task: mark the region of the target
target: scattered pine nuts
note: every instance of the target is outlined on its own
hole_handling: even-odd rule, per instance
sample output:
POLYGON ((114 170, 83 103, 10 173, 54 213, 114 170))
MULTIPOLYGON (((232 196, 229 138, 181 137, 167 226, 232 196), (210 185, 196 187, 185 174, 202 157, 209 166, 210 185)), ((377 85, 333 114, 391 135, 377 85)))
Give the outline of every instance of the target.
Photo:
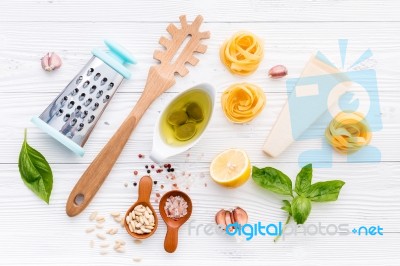
POLYGON ((133 258, 133 261, 136 262, 141 262, 142 259, 140 258, 133 258))
POLYGON ((151 233, 154 228, 155 224, 155 220, 154 215, 151 209, 147 206, 146 207, 140 204, 139 203, 132 211, 130 214, 126 216, 125 220, 128 226, 130 231, 137 234, 146 234, 151 233))
POLYGON ((96 229, 92 227, 89 228, 88 227, 85 231, 86 233, 90 233, 94 231, 96 229))
POLYGON ((98 212, 96 211, 94 212, 89 216, 89 220, 92 221, 95 219, 96 219, 98 212))
POLYGON ((93 248, 94 246, 94 240, 91 240, 90 243, 90 247, 93 248))
POLYGON ((114 248, 116 252, 123 253, 125 252, 125 250, 124 246, 119 246, 118 248, 114 248))
POLYGON ((104 234, 98 233, 96 235, 99 239, 104 240, 106 239, 106 236, 104 234))
POLYGON ((115 241, 116 244, 124 245, 127 243, 123 240, 118 239, 116 240, 115 241))
POLYGON ((118 228, 111 228, 107 230, 106 233, 112 235, 116 234, 118 232, 118 228))

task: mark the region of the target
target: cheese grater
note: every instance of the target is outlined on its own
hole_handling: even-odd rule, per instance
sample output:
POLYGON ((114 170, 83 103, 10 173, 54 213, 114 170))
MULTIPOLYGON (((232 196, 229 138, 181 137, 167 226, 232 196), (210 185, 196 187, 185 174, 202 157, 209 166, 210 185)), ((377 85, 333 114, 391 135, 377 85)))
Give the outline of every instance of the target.
POLYGON ((136 60, 126 49, 114 42, 106 40, 104 42, 108 48, 108 52, 97 48, 92 50, 93 57, 89 61, 74 78, 44 111, 39 117, 33 117, 32 122, 37 126, 71 150, 80 156, 84 156, 84 146, 101 115, 105 109, 118 88, 124 79, 129 79, 131 75, 130 71, 123 65, 130 64, 135 64, 136 60))

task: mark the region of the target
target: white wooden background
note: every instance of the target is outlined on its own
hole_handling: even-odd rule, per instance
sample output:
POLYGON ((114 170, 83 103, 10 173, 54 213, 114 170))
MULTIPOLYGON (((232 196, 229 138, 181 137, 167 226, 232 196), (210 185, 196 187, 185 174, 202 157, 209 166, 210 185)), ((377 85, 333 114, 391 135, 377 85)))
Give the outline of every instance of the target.
MULTIPOLYGON (((399 18, 400 2, 395 0, 387 1, 299 1, 260 0, 246 1, 176 1, 149 0, 145 1, 117 0, 113 1, 75 0, 27 0, 19 1, 1 0, 0 5, 0 102, 1 110, 0 151, 0 265, 154 265, 163 263, 176 265, 229 263, 244 265, 400 265, 400 175, 399 100, 400 22, 399 18), (341 179, 347 181, 338 201, 330 204, 315 204, 308 223, 348 223, 355 226, 380 224, 384 229, 384 237, 335 236, 293 236, 275 244, 270 237, 236 243, 233 239, 221 236, 188 236, 188 225, 181 228, 179 248, 173 255, 163 251, 163 241, 166 229, 162 221, 154 236, 140 244, 134 243, 121 228, 116 237, 127 241, 127 251, 121 254, 110 251, 108 255, 101 255, 97 240, 94 248, 89 248, 89 241, 96 237, 83 231, 92 225, 87 218, 91 212, 98 211, 107 217, 107 226, 114 225, 108 213, 116 210, 124 212, 137 197, 132 171, 151 161, 137 159, 137 153, 149 154, 155 120, 166 101, 184 89, 201 82, 212 82, 220 93, 232 82, 245 80, 257 83, 265 89, 268 102, 264 111, 257 119, 247 125, 233 125, 226 120, 218 106, 209 129, 200 143, 187 153, 170 158, 178 172, 187 171, 192 173, 191 178, 179 180, 180 184, 187 182, 194 205, 193 219, 197 224, 212 222, 217 209, 238 205, 247 210, 251 221, 279 222, 286 218, 280 208, 280 198, 257 187, 251 180, 244 186, 234 190, 228 190, 213 183, 208 174, 209 163, 216 154, 230 147, 245 148, 255 165, 277 167, 294 177, 298 170, 297 157, 303 151, 320 146, 319 140, 297 142, 278 158, 270 159, 262 153, 261 148, 286 98, 284 81, 270 81, 265 73, 272 65, 283 64, 289 68, 289 77, 298 77, 302 69, 312 52, 319 50, 340 62, 337 43, 340 38, 349 38, 349 63, 366 49, 371 48, 374 54, 372 63, 377 72, 381 104, 382 131, 375 133, 372 144, 382 151, 382 163, 347 164, 342 157, 336 156, 333 168, 315 169, 315 180, 341 179), (199 13, 206 19, 202 29, 211 31, 212 37, 207 42, 209 49, 205 55, 199 56, 200 62, 185 79, 178 79, 176 85, 158 99, 144 116, 107 180, 89 207, 79 216, 70 219, 65 213, 65 203, 70 191, 88 165, 117 128, 137 100, 144 85, 148 69, 154 62, 152 55, 168 23, 177 21, 180 14, 187 14, 190 21, 199 13), (90 49, 102 45, 102 38, 111 38, 121 43, 134 53, 140 63, 131 68, 134 77, 121 87, 88 141, 84 158, 76 157, 29 122, 31 116, 40 114, 90 57, 90 49), (245 79, 232 76, 221 64, 218 57, 218 48, 224 39, 240 29, 250 30, 265 40, 266 56, 257 73, 245 79), (23 184, 18 173, 17 160, 22 141, 24 128, 28 128, 29 143, 42 152, 51 164, 54 174, 54 186, 49 207, 38 199, 23 184), (47 51, 55 51, 63 57, 64 64, 61 69, 50 74, 41 70, 39 58, 47 51)), ((159 182, 153 191, 162 193, 171 187, 171 183, 162 176, 154 176, 159 182), (165 184, 166 188, 162 191, 159 184, 165 184)))

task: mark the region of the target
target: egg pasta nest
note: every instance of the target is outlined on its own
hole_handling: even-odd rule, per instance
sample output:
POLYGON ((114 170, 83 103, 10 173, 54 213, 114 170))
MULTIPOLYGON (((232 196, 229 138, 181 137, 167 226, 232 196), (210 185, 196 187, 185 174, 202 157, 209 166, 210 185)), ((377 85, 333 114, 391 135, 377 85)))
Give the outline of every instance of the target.
POLYGON ((353 153, 359 150, 363 147, 369 144, 371 139, 372 135, 363 115, 357 112, 352 113, 340 112, 336 117, 332 119, 325 132, 325 135, 328 142, 335 150, 341 153, 348 154, 353 153))
POLYGON ((250 32, 243 31, 235 34, 229 39, 224 42, 220 49, 220 58, 222 62, 232 73, 240 75, 248 75, 254 72, 258 67, 264 55, 262 42, 257 36, 250 32))

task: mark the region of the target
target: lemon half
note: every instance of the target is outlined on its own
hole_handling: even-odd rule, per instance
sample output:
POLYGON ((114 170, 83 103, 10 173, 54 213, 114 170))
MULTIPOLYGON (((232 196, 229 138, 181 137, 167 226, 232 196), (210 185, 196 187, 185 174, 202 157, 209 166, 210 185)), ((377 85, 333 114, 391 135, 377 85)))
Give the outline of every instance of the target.
POLYGON ((214 158, 210 166, 210 174, 213 180, 217 183, 223 186, 230 187, 237 187, 244 184, 251 176, 251 164, 249 159, 247 155, 243 150, 237 149, 230 149, 221 153, 214 158))

